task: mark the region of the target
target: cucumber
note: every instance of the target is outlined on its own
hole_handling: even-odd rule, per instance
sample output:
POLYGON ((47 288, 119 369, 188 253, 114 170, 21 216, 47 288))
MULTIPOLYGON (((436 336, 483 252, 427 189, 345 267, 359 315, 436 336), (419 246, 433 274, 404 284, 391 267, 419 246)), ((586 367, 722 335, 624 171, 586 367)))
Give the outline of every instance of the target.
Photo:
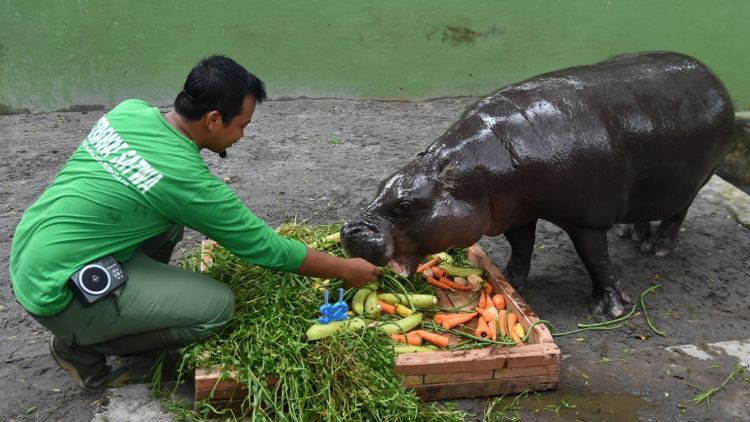
POLYGON ((353 297, 352 302, 352 308, 357 315, 363 315, 365 302, 367 298, 371 292, 377 291, 377 284, 371 283, 364 286, 360 287, 353 297))
POLYGON ((393 345, 395 353, 400 354, 408 353, 431 352, 435 352, 436 350, 430 347, 409 345, 402 344, 400 345, 393 345))
POLYGON ((427 309, 437 305, 438 301, 437 297, 433 295, 425 294, 396 294, 397 298, 399 299, 400 303, 409 307, 409 303, 413 304, 415 309, 427 309))
POLYGON ((364 304, 364 315, 371 319, 377 319, 380 315, 380 306, 377 302, 378 298, 377 292, 371 291, 366 298, 364 304))
POLYGON ((395 306, 399 304, 407 306, 411 303, 415 309, 427 309, 437 305, 438 301, 436 296, 427 294, 405 294, 401 293, 397 294, 391 293, 378 293, 378 299, 395 306))
POLYGON ((484 273, 484 269, 473 267, 459 267, 446 263, 442 263, 437 266, 446 271, 450 276, 467 277, 473 274, 480 276, 484 273))
POLYGON ((401 302, 397 295, 392 293, 379 293, 378 295, 378 299, 391 305, 396 305, 401 303, 401 302))
POLYGON ((415 314, 397 321, 387 322, 381 323, 378 327, 382 330, 387 334, 400 334, 405 333, 414 329, 422 322, 423 316, 421 313, 415 313, 415 314))
POLYGON ((334 334, 338 332, 347 331, 354 331, 365 328, 367 324, 365 320, 359 317, 354 317, 341 321, 333 321, 326 324, 321 324, 317 323, 308 328, 306 334, 308 341, 320 339, 334 334))

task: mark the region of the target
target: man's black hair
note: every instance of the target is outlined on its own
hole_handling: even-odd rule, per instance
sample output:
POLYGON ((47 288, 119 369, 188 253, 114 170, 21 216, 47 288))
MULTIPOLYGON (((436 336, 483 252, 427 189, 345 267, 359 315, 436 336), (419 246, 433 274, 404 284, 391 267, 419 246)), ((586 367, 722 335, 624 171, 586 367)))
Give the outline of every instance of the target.
POLYGON ((192 121, 200 119, 205 113, 215 110, 219 111, 225 124, 241 113, 244 99, 247 95, 252 95, 258 104, 266 98, 264 83, 257 77, 229 57, 221 55, 214 55, 203 59, 195 65, 188 75, 182 90, 177 96, 174 103, 175 110, 182 116, 192 121))

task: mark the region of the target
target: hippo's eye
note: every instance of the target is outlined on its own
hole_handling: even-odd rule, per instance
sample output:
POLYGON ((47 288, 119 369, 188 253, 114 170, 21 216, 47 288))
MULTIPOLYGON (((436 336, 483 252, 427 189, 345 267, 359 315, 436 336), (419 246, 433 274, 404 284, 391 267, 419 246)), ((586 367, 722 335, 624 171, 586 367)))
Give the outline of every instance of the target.
POLYGON ((411 210, 412 205, 411 202, 407 201, 401 201, 397 206, 394 211, 397 216, 401 217, 408 216, 411 210))

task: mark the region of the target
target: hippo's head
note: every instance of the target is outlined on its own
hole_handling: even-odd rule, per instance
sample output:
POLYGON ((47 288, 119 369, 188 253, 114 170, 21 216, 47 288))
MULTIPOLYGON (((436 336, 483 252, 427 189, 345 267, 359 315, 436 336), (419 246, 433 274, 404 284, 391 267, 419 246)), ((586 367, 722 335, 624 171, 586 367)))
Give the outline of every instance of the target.
POLYGON ((486 196, 482 194, 483 189, 470 182, 471 175, 454 167, 452 163, 440 162, 427 151, 382 182, 374 199, 359 218, 349 222, 340 230, 343 247, 350 256, 360 257, 380 266, 388 264, 395 270, 404 275, 411 274, 423 258, 429 254, 444 251, 451 247, 467 247, 477 241, 485 232, 489 223, 490 211, 486 196))

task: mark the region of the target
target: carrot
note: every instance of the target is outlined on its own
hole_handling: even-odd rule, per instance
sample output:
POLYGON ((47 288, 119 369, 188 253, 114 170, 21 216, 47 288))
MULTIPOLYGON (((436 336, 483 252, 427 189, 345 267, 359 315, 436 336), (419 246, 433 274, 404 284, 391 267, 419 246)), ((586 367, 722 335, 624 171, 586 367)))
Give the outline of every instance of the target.
POLYGON ((449 343, 449 337, 447 336, 422 330, 416 330, 415 332, 424 340, 436 346, 446 348, 449 343))
POLYGON ((505 309, 505 300, 504 296, 498 293, 493 296, 492 297, 492 303, 493 301, 495 307, 499 310, 501 309, 505 309))
POLYGON ((458 283, 446 277, 441 277, 438 281, 448 286, 453 289, 458 290, 462 290, 466 291, 471 290, 471 286, 458 283))
POLYGON ((472 319, 477 315, 477 311, 472 313, 468 313, 458 314, 453 317, 443 319, 443 322, 440 324, 446 329, 450 329, 458 325, 466 323, 472 319))
POLYGON ((416 272, 417 273, 421 273, 426 269, 433 267, 439 263, 441 258, 439 257, 441 256, 435 256, 435 257, 417 267, 416 272))
POLYGON ((493 291, 493 287, 489 280, 485 282, 484 291, 485 291, 487 295, 491 295, 493 291))
POLYGON ((496 308, 495 309, 493 305, 489 307, 484 309, 482 309, 478 307, 474 309, 481 314, 483 318, 486 322, 490 323, 497 320, 498 318, 498 312, 496 308))
POLYGON ((410 345, 419 346, 423 344, 423 339, 417 332, 413 331, 406 334, 407 335, 401 334, 391 334, 391 339, 406 344, 410 345))
POLYGON ((484 309, 486 308, 487 300, 486 293, 483 289, 480 294, 480 297, 478 307, 484 309))
POLYGON ((499 311, 498 312, 498 318, 501 336, 505 337, 507 334, 506 325, 507 311, 505 310, 501 310, 499 311))
POLYGON ((426 281, 430 284, 436 287, 443 289, 453 290, 450 286, 445 284, 438 280, 437 280, 433 277, 426 277, 426 281))
POLYGON ((486 323, 488 324, 489 332, 490 333, 489 338, 494 341, 497 340, 497 321, 493 321, 490 323, 486 323))
POLYGON ((507 327, 508 335, 511 335, 512 338, 513 330, 513 326, 518 322, 518 318, 516 314, 512 312, 509 311, 507 317, 507 327))
POLYGON ((477 337, 486 338, 490 337, 490 329, 487 323, 484 318, 479 318, 477 327, 475 331, 475 334, 477 337))
POLYGON ((381 312, 389 314, 395 314, 396 310, 394 306, 380 300, 376 301, 381 307, 381 312))
POLYGON ((433 275, 433 277, 438 280, 447 277, 447 271, 440 267, 433 267, 431 268, 433 275))
POLYGON ((433 321, 438 324, 442 324, 443 320, 450 319, 459 317, 463 317, 468 314, 464 312, 445 312, 441 313, 436 313, 433 317, 433 321))

